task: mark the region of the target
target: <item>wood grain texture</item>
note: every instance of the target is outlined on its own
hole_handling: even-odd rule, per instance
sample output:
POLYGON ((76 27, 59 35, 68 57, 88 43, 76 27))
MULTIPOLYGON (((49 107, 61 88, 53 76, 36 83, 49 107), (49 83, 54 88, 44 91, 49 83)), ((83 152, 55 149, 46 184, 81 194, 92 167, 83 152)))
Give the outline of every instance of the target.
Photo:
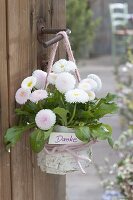
POLYGON ((50 49, 44 50, 41 45, 37 45, 36 23, 39 17, 45 17, 47 27, 59 28, 61 22, 61 26, 65 27, 65 12, 58 13, 60 9, 65 10, 65 5, 64 0, 54 0, 56 1, 48 0, 10 0, 4 0, 0 2, 0 9, 1 13, 0 24, 1 31, 0 40, 0 59, 1 63, 0 70, 0 134, 0 158, 0 200, 65 200, 65 177, 61 176, 49 175, 41 172, 41 171, 37 165, 35 154, 32 153, 29 146, 28 135, 30 133, 25 133, 22 140, 15 147, 11 152, 11 155, 5 152, 2 138, 5 131, 9 126, 13 126, 16 121, 14 110, 16 106, 14 96, 22 81, 25 77, 30 76, 33 70, 37 68, 37 51, 48 56, 50 49))
MULTIPOLYGON (((8 23, 9 57, 8 67, 9 79, 9 95, 10 101, 9 110, 10 116, 9 120, 11 126, 15 124, 15 115, 14 111, 15 107, 15 100, 14 98, 16 90, 20 87, 22 81, 25 77, 30 76, 33 70, 37 67, 36 58, 36 17, 36 7, 37 1, 32 0, 11 0, 13 1, 8 0, 7 7, 8 19, 8 23)), ((22 141, 18 143, 16 147, 12 150, 11 157, 11 166, 12 188, 12 200, 33 200, 33 177, 32 154, 29 148, 29 144, 27 135, 30 133, 26 133, 22 141)))
MULTIPOLYGON (((46 174, 40 171, 40 170, 35 164, 34 169, 34 199, 37 200, 65 200, 66 198, 66 181, 65 176, 53 175, 46 174)), ((64 28, 66 27, 65 8, 65 0, 52 0, 42 1, 40 0, 39 17, 45 18, 44 19, 46 28, 64 28), (59 11, 62 10, 61 12, 59 11)), ((42 47, 39 43, 38 48, 38 53, 39 57, 41 53, 44 59, 48 60, 49 55, 50 51, 50 47, 46 49, 42 48, 42 47)), ((57 56, 58 60, 61 56, 65 56, 65 52, 62 48, 62 46, 61 45, 57 53, 57 56)), ((52 35, 45 35, 45 39, 46 41, 52 37, 54 36, 52 35)), ((36 158, 35 161, 36 163, 36 158)))
POLYGON ((3 143, 3 136, 5 132, 5 130, 9 127, 8 112, 8 75, 7 71, 8 57, 7 53, 8 43, 6 35, 7 35, 7 29, 6 24, 7 20, 6 15, 6 1, 4 0, 2 1, 0 1, 0 11, 1 15, 0 20, 0 63, 0 199, 3 200, 11 200, 11 189, 10 170, 10 157, 9 153, 6 152, 3 143))

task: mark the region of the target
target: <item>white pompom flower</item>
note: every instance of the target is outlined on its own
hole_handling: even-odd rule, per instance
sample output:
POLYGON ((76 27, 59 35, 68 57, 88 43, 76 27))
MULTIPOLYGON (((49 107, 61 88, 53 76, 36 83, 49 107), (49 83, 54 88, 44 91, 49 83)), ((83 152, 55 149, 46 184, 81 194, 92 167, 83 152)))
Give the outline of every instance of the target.
POLYGON ((35 91, 31 93, 29 100, 34 103, 39 103, 37 102, 45 99, 48 97, 48 94, 46 90, 35 90, 35 91))
POLYGON ((68 103, 85 103, 89 101, 89 97, 87 93, 83 90, 79 89, 72 89, 74 90, 69 90, 69 91, 65 93, 65 98, 68 103))
POLYGON ((47 73, 41 70, 35 70, 32 74, 32 76, 36 78, 37 81, 35 87, 38 89, 44 89, 46 79, 47 73))
POLYGON ((86 84, 90 85, 90 90, 87 91, 93 90, 94 91, 95 91, 97 87, 97 82, 95 80, 88 78, 84 79, 80 82, 83 83, 88 83, 86 84))
POLYGON ((76 70, 74 69, 78 69, 77 68, 76 64, 72 61, 67 61, 66 65, 65 66, 65 72, 74 72, 76 70))
POLYGON ((42 130, 49 130, 56 122, 56 116, 54 112, 52 110, 48 109, 43 109, 39 111, 36 115, 35 120, 37 127, 41 129, 42 130))
POLYGON ((50 73, 48 77, 48 83, 54 85, 55 85, 56 77, 57 79, 57 74, 53 73, 50 73))
POLYGON ((89 99, 89 101, 93 101, 95 98, 95 93, 93 91, 89 91, 88 93, 89 99))
POLYGON ((55 85, 56 87, 59 92, 64 93, 72 89, 74 89, 76 82, 76 81, 73 75, 67 72, 62 72, 64 73, 60 73, 57 77, 55 83, 55 85))
POLYGON ((32 90, 32 89, 36 84, 37 81, 35 77, 31 76, 26 78, 22 81, 21 86, 21 88, 25 89, 29 89, 32 90))
POLYGON ((81 81, 78 86, 78 88, 85 91, 86 92, 90 91, 92 89, 91 85, 87 82, 83 82, 81 81))
POLYGON ((54 73, 58 73, 65 72, 65 68, 67 64, 67 60, 63 59, 59 59, 61 60, 56 61, 54 64, 52 69, 54 73))
POLYGON ((101 90, 102 86, 102 82, 100 78, 98 78, 100 77, 94 74, 90 74, 90 76, 89 74, 87 78, 90 79, 94 80, 97 84, 97 88, 94 90, 98 91, 101 90))
POLYGON ((21 104, 25 104, 28 100, 30 96, 31 92, 29 89, 27 89, 19 88, 16 93, 15 96, 16 101, 17 103, 23 105, 21 104))
POLYGON ((75 63, 71 61, 68 61, 64 59, 62 59, 58 60, 58 61, 54 63, 53 68, 53 72, 55 73, 59 73, 66 72, 75 71, 75 70, 77 67, 75 63))

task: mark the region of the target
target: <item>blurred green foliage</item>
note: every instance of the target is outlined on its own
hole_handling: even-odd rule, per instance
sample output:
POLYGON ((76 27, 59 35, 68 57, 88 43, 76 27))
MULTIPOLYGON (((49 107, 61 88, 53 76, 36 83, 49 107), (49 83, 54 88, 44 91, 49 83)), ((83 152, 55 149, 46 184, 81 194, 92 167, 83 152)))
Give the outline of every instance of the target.
POLYGON ((133 54, 132 49, 128 48, 127 53, 127 60, 131 63, 133 64, 133 54))
POLYGON ((95 36, 96 28, 98 25, 100 21, 99 19, 95 20, 93 18, 93 13, 90 7, 89 1, 87 0, 66 0, 67 6, 67 27, 69 27, 72 31, 71 37, 70 38, 73 50, 76 57, 85 57, 82 55, 88 55, 89 57, 90 48, 91 50, 92 46, 95 36))

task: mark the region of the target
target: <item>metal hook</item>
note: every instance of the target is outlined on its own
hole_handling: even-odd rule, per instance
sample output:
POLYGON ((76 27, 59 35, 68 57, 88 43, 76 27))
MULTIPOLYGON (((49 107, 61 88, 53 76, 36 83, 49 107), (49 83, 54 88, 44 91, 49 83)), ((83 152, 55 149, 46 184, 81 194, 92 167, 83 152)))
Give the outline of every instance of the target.
POLYGON ((71 30, 67 29, 47 29, 45 28, 43 19, 40 19, 38 22, 37 26, 38 32, 37 30, 38 34, 37 33, 38 37, 38 41, 42 44, 44 48, 46 48, 59 41, 63 39, 63 35, 59 34, 60 35, 57 35, 53 38, 48 41, 45 42, 44 39, 44 34, 56 34, 61 31, 66 31, 66 32, 68 35, 71 34, 71 30))

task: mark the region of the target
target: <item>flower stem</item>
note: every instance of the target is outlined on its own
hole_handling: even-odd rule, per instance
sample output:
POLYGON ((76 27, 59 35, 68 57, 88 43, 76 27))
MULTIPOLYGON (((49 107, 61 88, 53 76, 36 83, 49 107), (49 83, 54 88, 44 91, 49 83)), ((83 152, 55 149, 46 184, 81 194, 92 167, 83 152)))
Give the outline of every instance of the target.
POLYGON ((76 110, 76 103, 74 106, 73 113, 68 123, 68 125, 71 123, 75 116, 76 110))
POLYGON ((38 103, 40 109, 43 109, 42 102, 40 100, 38 103))
POLYGON ((60 100, 62 104, 62 105, 65 109, 65 104, 63 98, 62 94, 61 96, 60 94, 60 100))

